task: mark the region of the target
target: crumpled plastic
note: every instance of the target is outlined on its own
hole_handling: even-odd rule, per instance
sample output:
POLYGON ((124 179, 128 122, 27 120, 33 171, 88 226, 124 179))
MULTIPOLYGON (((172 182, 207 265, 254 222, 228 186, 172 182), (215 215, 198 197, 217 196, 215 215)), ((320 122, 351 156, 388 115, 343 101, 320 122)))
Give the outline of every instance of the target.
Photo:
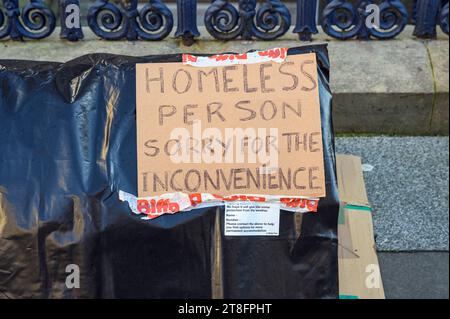
POLYGON ((334 139, 331 115, 331 92, 329 86, 329 62, 326 45, 315 45, 289 49, 288 54, 317 53, 327 195, 319 201, 318 213, 301 215, 301 224, 297 214, 281 210, 280 235, 276 237, 227 237, 223 235, 224 207, 207 207, 144 221, 132 213, 128 204, 119 199, 119 190, 132 194, 137 194, 135 82, 135 63, 168 62, 181 62, 181 54, 140 57, 133 57, 104 54, 87 55, 65 63, 0 60, 0 298, 289 298, 338 298, 337 222, 339 206, 335 167, 334 139), (79 268, 79 288, 67 286, 70 264, 79 268))

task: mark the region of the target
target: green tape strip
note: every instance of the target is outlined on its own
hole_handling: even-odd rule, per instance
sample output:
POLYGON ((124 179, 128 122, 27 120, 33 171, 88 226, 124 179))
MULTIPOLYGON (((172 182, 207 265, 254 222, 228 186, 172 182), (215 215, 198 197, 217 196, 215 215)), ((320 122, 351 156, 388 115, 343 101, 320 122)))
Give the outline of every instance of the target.
POLYGON ((349 204, 344 205, 340 205, 338 219, 338 224, 343 225, 345 224, 345 209, 357 210, 369 212, 371 213, 372 211, 370 207, 366 206, 355 205, 349 204))
POLYGON ((345 225, 345 213, 344 206, 342 205, 340 205, 338 219, 338 224, 343 225, 345 225))
POLYGON ((350 295, 339 295, 339 299, 359 299, 359 297, 358 296, 350 295))
POLYGON ((363 211, 372 212, 372 209, 371 208, 367 206, 363 206, 347 204, 345 207, 346 209, 359 210, 363 211))

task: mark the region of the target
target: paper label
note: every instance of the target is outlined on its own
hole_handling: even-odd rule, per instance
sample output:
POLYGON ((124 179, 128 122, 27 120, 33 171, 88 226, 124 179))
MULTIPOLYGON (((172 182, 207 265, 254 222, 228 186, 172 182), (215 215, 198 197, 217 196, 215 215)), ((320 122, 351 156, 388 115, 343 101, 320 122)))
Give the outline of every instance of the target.
POLYGON ((280 204, 264 203, 234 202, 225 204, 225 236, 279 236, 280 204))

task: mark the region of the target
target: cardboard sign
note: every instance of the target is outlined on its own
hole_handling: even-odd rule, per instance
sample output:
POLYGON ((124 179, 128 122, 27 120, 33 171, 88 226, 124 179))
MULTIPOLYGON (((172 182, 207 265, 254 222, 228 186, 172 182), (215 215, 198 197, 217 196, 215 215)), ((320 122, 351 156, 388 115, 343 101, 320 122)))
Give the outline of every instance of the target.
POLYGON ((145 197, 173 193, 204 193, 225 196, 236 194, 278 195, 316 198, 325 196, 325 182, 316 54, 288 55, 284 62, 268 62, 208 67, 199 67, 177 63, 160 63, 138 64, 136 68, 137 114, 138 197, 145 197))

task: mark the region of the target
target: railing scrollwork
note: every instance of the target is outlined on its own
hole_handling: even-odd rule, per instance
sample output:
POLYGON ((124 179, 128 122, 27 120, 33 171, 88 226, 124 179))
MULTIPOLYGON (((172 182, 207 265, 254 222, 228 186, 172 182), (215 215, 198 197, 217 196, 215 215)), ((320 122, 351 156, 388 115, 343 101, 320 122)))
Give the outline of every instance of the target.
POLYGON ((332 37, 345 40, 357 37, 361 39, 368 39, 372 37, 379 39, 390 39, 401 33, 407 24, 408 20, 408 13, 404 4, 399 0, 384 0, 378 5, 380 17, 378 26, 374 25, 369 28, 366 23, 370 13, 366 10, 367 6, 374 3, 373 1, 365 0, 360 1, 356 6, 345 0, 332 0, 325 8, 323 14, 321 24, 324 31, 332 37))
POLYGON ((285 34, 289 29, 291 22, 291 16, 289 11, 285 5, 279 0, 266 0, 257 7, 257 0, 238 0, 238 9, 227 0, 215 0, 207 10, 205 16, 205 26, 209 33, 216 38, 222 40, 231 40, 240 37, 247 40, 251 39, 255 37, 262 40, 273 40, 285 34))
POLYGON ((149 40, 160 40, 166 37, 171 31, 173 27, 173 17, 171 11, 159 0, 150 0, 138 11, 138 0, 131 0, 122 2, 120 6, 114 4, 107 0, 97 0, 89 10, 88 15, 88 24, 95 34, 102 38, 109 40, 117 40, 121 39, 136 40, 140 39, 149 40))
MULTIPOLYGON (((449 0, 415 0, 414 16, 410 17, 403 0, 296 0, 296 10, 297 16, 293 30, 301 41, 311 41, 314 34, 319 33, 318 24, 330 37, 342 40, 353 39, 390 39, 399 35, 412 20, 415 26, 413 34, 419 38, 436 38, 438 26, 448 35, 449 31, 448 15, 449 11, 449 0)), ((88 7, 87 24, 94 34, 105 40, 162 40, 170 35, 174 26, 174 13, 177 17, 177 27, 173 37, 181 39, 185 45, 192 45, 200 34, 197 23, 197 0, 176 0, 176 12, 173 5, 171 11, 164 0, 97 0, 88 7)), ((233 40, 237 39, 250 40, 274 40, 286 34, 291 28, 291 14, 286 4, 279 0, 210 0, 203 18, 207 32, 217 40, 233 40)), ((21 6, 18 0, 0 0, 0 39, 24 40, 29 39, 41 39, 49 36, 54 31, 56 23, 55 15, 46 4, 46 0, 22 0, 25 4, 21 6)), ((86 22, 80 23, 80 0, 59 0, 60 38, 70 41, 77 41, 84 39, 83 26, 86 22)))
POLYGON ((442 8, 440 13, 439 16, 439 24, 443 32, 449 35, 449 2, 447 2, 442 8))
POLYGON ((21 40, 25 38, 32 39, 39 39, 47 37, 55 30, 56 18, 54 14, 45 4, 42 0, 31 0, 21 9, 19 6, 18 0, 3 0, 3 10, 0 9, 0 39, 8 36, 14 40, 21 40))

